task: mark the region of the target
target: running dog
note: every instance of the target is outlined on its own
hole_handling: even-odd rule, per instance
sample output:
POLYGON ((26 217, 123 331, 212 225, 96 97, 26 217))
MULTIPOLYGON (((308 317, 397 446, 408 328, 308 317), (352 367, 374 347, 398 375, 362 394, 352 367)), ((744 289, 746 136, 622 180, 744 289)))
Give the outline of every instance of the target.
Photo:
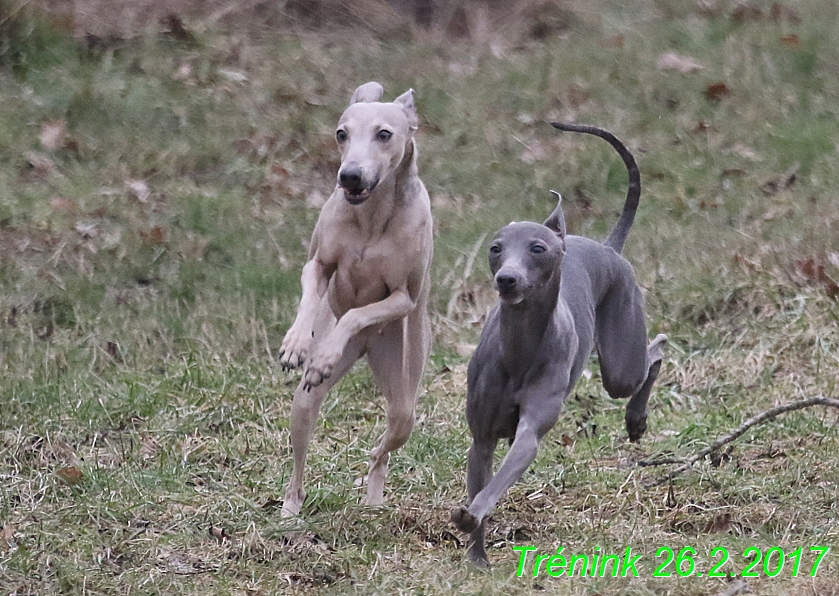
POLYGON ((567 235, 561 200, 544 225, 530 222, 510 223, 497 233, 489 248, 489 260, 500 302, 489 314, 480 342, 468 366, 466 414, 473 441, 468 454, 467 485, 469 504, 452 510, 451 520, 460 530, 471 533, 467 556, 478 566, 489 565, 484 544, 485 522, 499 500, 534 461, 541 438, 554 426, 565 401, 578 380, 594 346, 598 354, 604 387, 612 398, 629 398, 625 419, 630 440, 637 441, 645 432, 649 394, 659 371, 667 337, 659 334, 647 347, 644 302, 631 266, 621 253, 636 212, 640 195, 640 175, 633 156, 615 136, 599 128, 553 123, 560 130, 593 134, 608 141, 619 153, 628 169, 630 184, 622 215, 604 244, 582 237, 567 235), (509 439, 512 445, 496 474, 492 475, 494 451, 500 439, 509 439))
POLYGON ((305 499, 303 477, 307 451, 320 408, 327 393, 360 357, 365 356, 387 403, 387 428, 370 457, 367 481, 367 504, 382 504, 389 454, 407 442, 413 426, 417 393, 432 339, 427 309, 433 244, 430 202, 426 189, 418 175, 415 135, 419 122, 412 89, 387 104, 379 101, 384 89, 373 81, 357 88, 339 121, 335 136, 341 156, 336 188, 321 210, 309 247, 308 261, 302 271, 302 297, 296 319, 283 340, 279 359, 284 368, 303 366, 305 372, 294 394, 291 417, 291 438, 295 468, 282 506, 282 516, 298 515, 305 499))

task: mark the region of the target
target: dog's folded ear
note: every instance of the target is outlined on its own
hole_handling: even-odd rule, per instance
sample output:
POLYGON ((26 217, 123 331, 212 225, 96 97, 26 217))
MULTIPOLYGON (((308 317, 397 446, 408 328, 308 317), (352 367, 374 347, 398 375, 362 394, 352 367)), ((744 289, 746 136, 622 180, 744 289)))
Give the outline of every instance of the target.
POLYGON ((412 129, 416 130, 420 124, 414 99, 414 89, 409 89, 409 90, 395 99, 394 103, 401 105, 408 119, 409 125, 412 129))
POLYGON ((376 82, 369 82, 358 87, 352 96, 350 101, 350 105, 361 102, 375 102, 380 99, 384 91, 382 86, 376 82))
POLYGON ((555 233, 562 239, 564 239, 566 235, 566 224, 563 210, 562 209, 562 199, 561 194, 555 191, 550 192, 557 197, 558 203, 554 210, 544 223, 544 225, 555 233))

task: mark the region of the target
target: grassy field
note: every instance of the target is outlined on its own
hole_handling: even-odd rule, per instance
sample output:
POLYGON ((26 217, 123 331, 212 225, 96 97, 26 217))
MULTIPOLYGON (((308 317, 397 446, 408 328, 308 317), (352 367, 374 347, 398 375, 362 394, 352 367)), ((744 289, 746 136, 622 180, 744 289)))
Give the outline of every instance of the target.
POLYGON ((87 44, 25 11, 0 22, 0 570, 0 594, 485 594, 714 595, 748 590, 763 595, 839 594, 839 551, 830 551, 812 578, 813 545, 839 546, 837 411, 820 408, 797 411, 760 426, 667 485, 643 488, 670 467, 639 467, 644 459, 689 457, 760 410, 818 395, 839 398, 839 9, 833 0, 756 1, 743 9, 728 1, 566 2, 550 28, 510 27, 507 36, 478 30, 464 40, 419 30, 390 37, 362 29, 226 33, 189 22, 189 36, 153 35, 87 44), (623 165, 604 141, 553 132, 546 119, 593 123, 611 130, 633 148, 645 182, 641 206, 625 251, 647 295, 650 335, 666 332, 671 341, 652 400, 648 433, 638 445, 626 441, 622 407, 602 391, 595 359, 531 469, 501 502, 489 526, 491 571, 477 572, 462 561, 465 539, 448 524, 448 510, 465 497, 465 366, 493 299, 482 239, 512 219, 542 220, 553 208, 550 188, 565 194, 570 231, 602 239, 616 220, 626 191, 623 165), (389 99, 413 86, 421 115, 420 168, 433 200, 436 229, 432 313, 436 338, 413 436, 392 460, 386 507, 371 509, 361 505, 368 452, 383 429, 383 404, 365 367, 357 368, 327 399, 311 450, 303 520, 281 520, 278 507, 291 467, 287 417, 297 375, 279 370, 274 357, 295 310, 306 244, 338 166, 332 130, 354 87, 369 80, 381 81, 389 99), (638 578, 518 576, 516 546, 535 546, 538 552, 642 554, 638 578), (659 548, 695 547, 697 577, 653 577, 659 548), (787 562, 778 575, 741 578, 748 547, 785 549, 787 562), (708 578, 716 546, 731 553, 721 570, 738 578, 708 578), (803 546, 799 577, 792 577, 793 551, 803 546))

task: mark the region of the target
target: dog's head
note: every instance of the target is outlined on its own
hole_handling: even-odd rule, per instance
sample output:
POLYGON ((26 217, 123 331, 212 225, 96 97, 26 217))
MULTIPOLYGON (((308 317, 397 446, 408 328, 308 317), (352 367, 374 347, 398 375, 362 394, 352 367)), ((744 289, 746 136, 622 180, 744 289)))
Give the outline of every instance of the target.
POLYGON ((346 200, 355 206, 367 200, 377 185, 396 170, 408 153, 413 151, 414 134, 418 127, 418 118, 412 89, 403 94, 390 103, 379 102, 383 92, 382 86, 373 81, 357 88, 339 121, 336 132, 336 140, 341 153, 341 166, 338 173, 338 184, 343 189, 346 200))
POLYGON ((536 290, 551 285, 551 292, 558 291, 562 260, 565 253, 566 226, 559 196, 559 204, 543 225, 532 222, 514 222, 500 229, 495 236, 489 247, 489 262, 501 303, 514 305, 524 302, 536 290))

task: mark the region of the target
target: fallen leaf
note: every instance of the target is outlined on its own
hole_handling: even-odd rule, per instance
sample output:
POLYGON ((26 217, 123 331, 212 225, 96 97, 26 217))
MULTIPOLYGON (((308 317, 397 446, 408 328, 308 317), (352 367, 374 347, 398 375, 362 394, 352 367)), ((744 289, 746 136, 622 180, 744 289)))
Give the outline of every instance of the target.
POLYGON ((538 140, 534 140, 524 148, 519 157, 520 160, 525 163, 530 164, 543 160, 547 157, 547 152, 544 146, 538 140))
POLYGON ((796 34, 790 34, 781 37, 780 40, 781 44, 787 47, 792 48, 798 48, 802 45, 799 36, 796 34))
POLYGON ((801 164, 796 164, 779 177, 768 181, 761 187, 761 189, 765 195, 770 196, 776 194, 782 190, 789 188, 794 185, 797 180, 797 172, 801 164))
POLYGON ((121 363, 124 362, 119 346, 116 342, 112 341, 108 341, 106 345, 106 350, 109 356, 114 360, 121 363))
POLYGON ((730 95, 731 91, 727 84, 723 82, 709 84, 705 91, 705 97, 710 101, 720 102, 726 96, 730 95))
POLYGON ((243 138, 234 140, 231 145, 238 155, 249 156, 256 153, 255 145, 251 139, 243 138))
POLYGON ((695 134, 700 133, 711 131, 716 131, 717 128, 709 124, 703 120, 699 120, 696 124, 692 130, 691 128, 691 132, 695 134))
POLYGON ((754 22, 761 21, 764 17, 763 11, 761 7, 749 2, 744 2, 735 7, 732 13, 732 20, 740 24, 750 21, 754 22))
POLYGON ((269 498, 261 507, 262 509, 267 510, 274 509, 281 505, 283 501, 280 499, 269 498))
POLYGON ((790 23, 799 23, 801 19, 796 11, 784 5, 775 2, 770 9, 770 15, 773 21, 777 22, 786 21, 790 23))
POLYGON ((95 223, 84 222, 80 222, 76 224, 75 228, 78 233, 81 234, 84 239, 89 239, 97 235, 96 227, 95 223))
POLYGON ((166 230, 161 226, 155 226, 147 231, 140 230, 139 234, 144 244, 156 246, 167 244, 167 237, 166 230))
POLYGON ((740 157, 752 161, 760 161, 761 159, 760 155, 752 148, 740 143, 737 143, 731 147, 731 152, 740 157))
POLYGON ((625 39, 624 35, 614 35, 616 36, 609 37, 602 40, 600 44, 602 47, 609 48, 623 48, 625 43, 625 39))
POLYGON ((78 206, 76 202, 72 199, 61 197, 53 197, 50 201, 50 205, 53 210, 60 212, 68 213, 75 212, 78 206))
POLYGON ((146 460, 154 458, 160 450, 160 444, 155 438, 149 435, 143 436, 140 448, 140 454, 143 459, 146 460))
POLYGON ((84 478, 83 472, 74 466, 70 466, 61 468, 56 471, 56 475, 64 483, 71 486, 80 483, 84 478))
POLYGON ((11 306, 10 313, 6 321, 7 325, 13 328, 17 327, 16 317, 18 313, 18 306, 11 306))
POLYGON ((194 36, 192 32, 186 28, 182 19, 177 14, 171 13, 161 21, 168 26, 169 34, 179 41, 186 42, 194 42, 194 36))
POLYGON ((52 151, 60 148, 64 146, 67 121, 63 119, 47 121, 42 124, 40 133, 39 140, 44 149, 52 151))
POLYGON ((190 238, 181 244, 178 250, 179 255, 186 259, 199 261, 203 259, 210 242, 208 238, 190 238))
POLYGON ((189 62, 185 62, 179 65, 174 76, 176 80, 186 81, 191 76, 192 72, 192 66, 189 62))
POLYGON ((8 543, 13 542, 15 531, 16 533, 16 527, 11 524, 6 524, 0 531, 0 539, 8 543))
POLYGON ((716 517, 708 522, 704 528, 703 533, 708 534, 716 534, 728 532, 731 526, 731 516, 729 512, 716 517))
POLYGON ((128 180, 125 184, 131 196, 142 203, 148 202, 151 194, 150 188, 146 182, 142 180, 128 180))
POLYGON ((705 67, 690 57, 671 52, 661 54, 658 58, 656 65, 659 70, 672 70, 684 73, 689 73, 703 70, 705 67))
POLYGON ((225 529, 217 526, 211 526, 209 531, 210 535, 216 539, 220 543, 230 540, 230 536, 225 529))
POLYGON ((229 69, 219 69, 218 72, 221 76, 230 81, 235 82, 247 82, 248 78, 246 74, 240 71, 229 69))
POLYGON ((716 14, 718 10, 718 8, 716 0, 697 0, 697 6, 701 12, 712 16, 716 14))
POLYGON ((55 170, 56 168, 55 164, 52 159, 42 154, 34 152, 30 152, 26 154, 29 166, 39 173, 49 173, 55 170))
POLYGON ((839 298, 839 284, 826 273, 824 264, 812 257, 808 259, 794 261, 796 266, 801 275, 806 278, 808 282, 816 282, 822 284, 827 294, 831 299, 835 299, 839 298))

